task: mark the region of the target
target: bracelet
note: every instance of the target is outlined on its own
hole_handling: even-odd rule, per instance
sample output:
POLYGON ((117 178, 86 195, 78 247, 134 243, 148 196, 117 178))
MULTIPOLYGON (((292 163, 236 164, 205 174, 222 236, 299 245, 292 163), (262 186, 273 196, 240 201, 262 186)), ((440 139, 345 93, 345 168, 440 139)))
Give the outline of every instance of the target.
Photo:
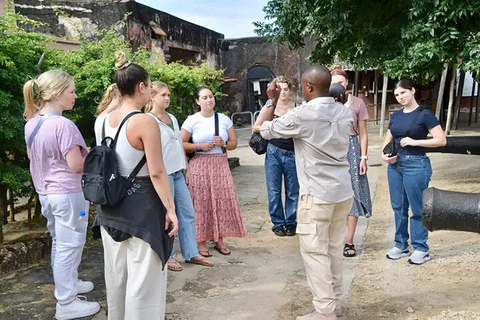
POLYGON ((368 160, 368 156, 366 155, 362 156, 359 158, 362 159, 368 160))
POLYGON ((199 142, 195 143, 197 144, 197 151, 200 151, 200 146, 199 142))

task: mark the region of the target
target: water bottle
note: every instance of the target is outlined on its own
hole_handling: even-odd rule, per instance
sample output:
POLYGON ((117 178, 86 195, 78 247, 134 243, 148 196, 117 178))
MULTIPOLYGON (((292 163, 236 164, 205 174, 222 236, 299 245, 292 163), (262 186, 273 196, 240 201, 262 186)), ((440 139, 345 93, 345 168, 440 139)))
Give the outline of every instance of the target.
POLYGON ((87 229, 88 222, 87 221, 86 212, 82 210, 79 214, 77 223, 74 231, 85 234, 87 229))

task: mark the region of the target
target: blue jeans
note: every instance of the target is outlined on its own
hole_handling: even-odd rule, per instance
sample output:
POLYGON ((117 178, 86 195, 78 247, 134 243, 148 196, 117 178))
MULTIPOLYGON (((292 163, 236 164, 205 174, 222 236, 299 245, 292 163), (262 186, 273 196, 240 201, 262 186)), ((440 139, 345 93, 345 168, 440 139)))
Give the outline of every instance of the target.
POLYGON ((270 143, 268 143, 265 161, 265 166, 266 182, 269 205, 269 211, 273 225, 272 230, 282 226, 297 226, 296 213, 299 194, 299 186, 297 176, 294 151, 288 151, 277 147, 270 143), (282 203, 282 176, 284 177, 285 191, 285 213, 282 203))
MULTIPOLYGON (((174 199, 175 208, 179 224, 178 233, 182 255, 187 261, 199 254, 195 236, 195 215, 192 200, 182 171, 178 171, 168 175, 172 191, 172 195, 174 199)), ((171 257, 175 256, 175 244, 172 250, 171 257)))
POLYGON ((407 248, 409 236, 408 229, 408 208, 410 207, 412 214, 410 218, 410 227, 411 243, 414 249, 420 251, 426 252, 430 249, 427 244, 428 235, 428 231, 422 224, 422 195, 424 190, 428 188, 428 184, 432 174, 430 159, 426 156, 406 155, 398 154, 396 164, 388 164, 388 179, 391 205, 395 216, 395 246, 402 250, 407 248))

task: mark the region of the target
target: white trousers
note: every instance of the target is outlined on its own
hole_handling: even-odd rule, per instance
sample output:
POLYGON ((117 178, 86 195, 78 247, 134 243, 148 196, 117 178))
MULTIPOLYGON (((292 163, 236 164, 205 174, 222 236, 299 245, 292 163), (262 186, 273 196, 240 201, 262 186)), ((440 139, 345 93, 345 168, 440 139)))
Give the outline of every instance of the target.
POLYGON ((105 277, 108 311, 108 320, 163 320, 165 315, 167 277, 167 267, 162 272, 162 262, 157 254, 153 251, 148 243, 138 238, 133 237, 121 242, 115 242, 102 226, 101 229, 104 250, 105 272, 105 277))
POLYGON ((299 200, 297 212, 297 232, 300 242, 300 250, 306 270, 307 282, 313 294, 313 301, 316 311, 322 314, 329 314, 334 312, 337 300, 341 300, 342 294, 343 270, 343 247, 345 238, 347 231, 347 216, 352 204, 352 199, 347 200, 339 203, 329 203, 321 200, 310 195, 302 195, 299 200))
POLYGON ((87 230, 88 220, 89 203, 85 200, 82 192, 70 194, 54 194, 40 195, 39 198, 42 209, 42 215, 46 217, 47 221, 47 226, 52 238, 51 261, 55 286, 54 296, 60 304, 67 304, 73 301, 77 294, 78 267, 81 261, 81 259, 86 237, 86 232, 79 232, 75 231, 79 220, 80 211, 86 211, 86 216, 81 220, 83 230, 87 230))

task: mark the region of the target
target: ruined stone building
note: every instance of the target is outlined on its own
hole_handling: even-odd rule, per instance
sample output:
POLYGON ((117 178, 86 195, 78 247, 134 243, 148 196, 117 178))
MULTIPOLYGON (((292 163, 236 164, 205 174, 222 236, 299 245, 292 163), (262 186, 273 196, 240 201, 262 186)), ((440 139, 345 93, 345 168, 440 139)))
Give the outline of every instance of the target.
POLYGON ((30 18, 46 24, 36 29, 36 31, 58 37, 65 37, 74 38, 80 34, 86 38, 95 36, 98 30, 109 28, 115 25, 127 15, 125 28, 119 28, 118 32, 131 42, 133 48, 144 47, 157 54, 158 58, 169 62, 182 61, 186 63, 192 62, 197 63, 206 62, 211 67, 220 68, 221 58, 221 47, 224 35, 186 21, 166 13, 149 7, 131 0, 14 0, 15 11, 30 18), (61 11, 67 15, 57 14, 61 11))

